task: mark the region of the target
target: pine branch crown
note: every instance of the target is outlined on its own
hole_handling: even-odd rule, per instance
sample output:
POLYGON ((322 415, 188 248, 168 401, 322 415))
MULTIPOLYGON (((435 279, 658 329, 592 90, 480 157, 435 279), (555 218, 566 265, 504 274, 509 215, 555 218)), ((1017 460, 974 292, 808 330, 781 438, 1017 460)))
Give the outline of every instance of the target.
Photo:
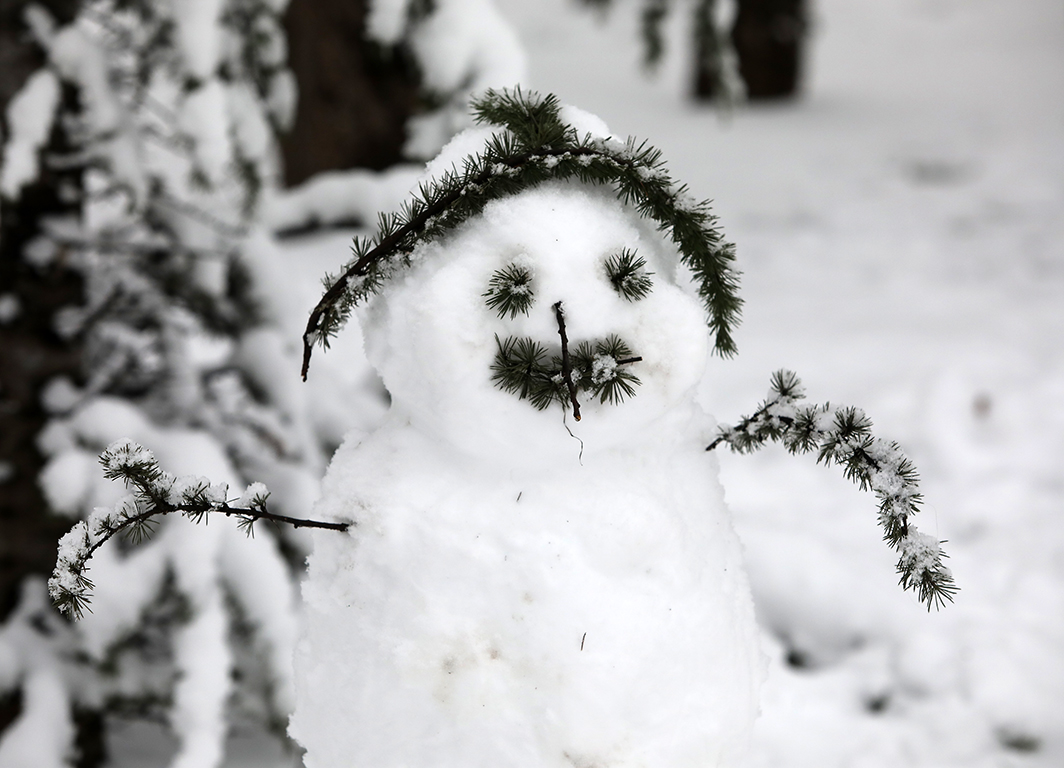
POLYGON ((315 343, 327 346, 329 338, 339 331, 355 307, 380 290, 390 277, 410 265, 412 253, 420 243, 440 238, 483 211, 488 203, 552 180, 572 180, 587 184, 611 186, 617 197, 671 236, 683 262, 689 269, 706 310, 717 353, 729 357, 736 352, 732 331, 738 322, 742 302, 738 295, 739 274, 734 268, 734 246, 724 240, 707 201, 694 201, 685 187, 674 182, 661 159, 661 153, 649 144, 583 135, 562 120, 560 103, 555 95, 542 95, 517 89, 488 91, 471 103, 476 122, 502 128, 490 136, 481 152, 465 158, 460 168, 455 166, 438 178, 426 181, 398 213, 380 215, 375 236, 354 239, 351 259, 340 274, 326 278, 328 289, 310 316, 304 336, 304 379, 315 343))

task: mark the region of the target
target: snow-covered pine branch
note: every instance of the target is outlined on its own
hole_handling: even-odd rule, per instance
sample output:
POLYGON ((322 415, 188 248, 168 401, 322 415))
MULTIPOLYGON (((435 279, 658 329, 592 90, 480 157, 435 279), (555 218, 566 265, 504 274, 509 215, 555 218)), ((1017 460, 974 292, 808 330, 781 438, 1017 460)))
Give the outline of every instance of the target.
POLYGON ((940 607, 958 591, 950 571, 942 562, 946 556, 936 539, 917 530, 909 519, 919 511, 922 496, 918 489, 918 472, 896 443, 873 437, 871 420, 859 409, 852 407, 834 407, 829 404, 800 406, 805 394, 799 378, 792 371, 780 370, 773 374, 769 395, 753 414, 744 418, 735 426, 721 428, 719 435, 705 450, 712 450, 724 442, 737 453, 749 453, 759 449, 769 441, 782 443, 791 454, 817 452, 817 462, 842 466, 846 477, 865 491, 873 491, 879 500, 879 522, 884 531, 884 539, 900 555, 897 567, 903 589, 912 589, 928 607, 940 607))
POLYGON ((80 521, 59 541, 56 567, 48 583, 49 592, 56 606, 62 613, 79 618, 88 610, 93 583, 86 575, 91 557, 107 541, 119 534, 124 534, 136 543, 151 536, 158 517, 174 513, 181 514, 195 522, 205 521, 208 514, 215 513, 237 518, 239 527, 250 536, 256 521, 265 520, 294 526, 346 531, 347 523, 302 519, 271 513, 266 506, 269 492, 263 483, 254 482, 236 499, 228 499, 228 484, 212 484, 208 478, 193 476, 178 477, 163 470, 151 451, 130 440, 120 440, 111 444, 99 457, 106 479, 122 480, 133 491, 112 507, 96 507, 86 521, 80 521))
POLYGON ((514 90, 488 91, 471 104, 477 122, 505 129, 493 136, 481 153, 468 158, 461 169, 457 168, 423 185, 413 199, 397 214, 381 216, 374 238, 356 238, 352 247, 353 257, 338 276, 327 278, 328 289, 312 312, 305 331, 302 376, 306 377, 314 344, 325 344, 344 325, 354 307, 378 291, 387 279, 408 265, 417 244, 440 237, 482 211, 488 203, 552 180, 577 180, 584 183, 612 186, 618 198, 658 224, 676 243, 683 263, 691 269, 695 284, 708 313, 717 352, 728 357, 737 352, 731 333, 739 318, 738 274, 733 268, 734 246, 723 239, 707 201, 696 201, 669 174, 658 150, 645 143, 581 136, 561 119, 559 100, 554 96, 514 90))

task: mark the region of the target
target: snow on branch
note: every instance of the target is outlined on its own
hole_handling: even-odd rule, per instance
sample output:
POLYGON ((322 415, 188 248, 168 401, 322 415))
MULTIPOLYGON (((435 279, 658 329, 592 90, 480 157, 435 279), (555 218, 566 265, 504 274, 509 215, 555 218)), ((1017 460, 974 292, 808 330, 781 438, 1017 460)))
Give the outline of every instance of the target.
POLYGON ((228 484, 212 484, 208 478, 192 476, 178 477, 163 470, 151 451, 126 438, 113 443, 99 456, 106 478, 114 480, 121 479, 134 492, 122 498, 114 507, 96 507, 86 521, 80 521, 59 540, 57 563, 47 588, 59 611, 79 619, 88 608, 94 584, 86 575, 91 557, 103 544, 118 534, 125 534, 134 544, 150 537, 159 517, 177 512, 197 523, 205 520, 208 513, 217 513, 236 518, 240 527, 250 536, 256 521, 265 520, 301 527, 346 531, 350 524, 294 518, 269 512, 266 505, 269 492, 263 483, 252 483, 238 499, 228 500, 228 484))
POLYGON ((328 289, 310 315, 305 333, 302 375, 305 380, 314 344, 326 345, 348 319, 353 308, 379 290, 386 280, 410 263, 411 254, 419 243, 437 239, 484 210, 487 203, 552 180, 577 180, 583 183, 612 186, 618 198, 668 232, 680 253, 681 261, 691 269, 697 289, 709 314, 709 326, 714 333, 716 351, 728 357, 737 351, 731 333, 739 318, 738 274, 733 268, 735 246, 724 241, 707 201, 696 201, 669 174, 658 150, 644 143, 581 135, 561 119, 558 98, 518 90, 488 91, 472 103, 476 121, 505 129, 493 135, 481 152, 466 158, 464 164, 425 184, 398 214, 381 215, 375 237, 354 239, 351 258, 340 275, 326 278, 328 289))
POLYGON ((769 396, 752 415, 744 418, 735 426, 721 428, 719 435, 705 450, 712 450, 724 442, 736 453, 749 453, 759 449, 769 441, 782 443, 791 454, 817 452, 817 463, 833 464, 843 467, 845 476, 865 491, 873 491, 879 500, 879 522, 884 531, 884 539, 900 556, 897 565, 901 587, 915 591, 920 601, 929 606, 940 607, 958 591, 950 571, 942 562, 946 556, 936 539, 917 530, 910 519, 918 510, 923 497, 918 490, 918 475, 915 467, 896 444, 872 436, 872 422, 861 410, 851 407, 834 407, 829 404, 799 406, 806 393, 794 372, 782 370, 773 374, 769 396))

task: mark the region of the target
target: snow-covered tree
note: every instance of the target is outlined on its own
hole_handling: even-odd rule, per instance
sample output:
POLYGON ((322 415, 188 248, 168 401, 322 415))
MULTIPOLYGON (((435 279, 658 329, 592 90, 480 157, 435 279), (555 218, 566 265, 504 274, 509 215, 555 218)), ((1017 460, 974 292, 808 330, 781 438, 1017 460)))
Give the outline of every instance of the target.
MULTIPOLYGON (((295 635, 291 567, 305 553, 302 540, 267 530, 248 543, 237 526, 214 526, 201 538, 188 535, 188 520, 168 520, 144 543, 155 524, 148 519, 133 532, 139 546, 108 548, 93 560, 93 601, 74 628, 56 619, 42 588, 55 542, 72 517, 101 523, 91 510, 123 503, 125 489, 101 476, 95 456, 120 437, 150 445, 169 470, 193 477, 180 488, 198 500, 255 481, 268 481, 274 521, 307 511, 325 463, 321 441, 310 424, 296 376, 302 311, 290 305, 277 250, 263 224, 271 211, 315 208, 315 194, 277 202, 283 167, 277 137, 292 127, 297 100, 283 28, 296 14, 284 0, 93 0, 3 4, 0 31, 12 64, 0 76, 3 152, 0 164, 0 349, 3 355, 0 474, 0 592, 0 765, 97 764, 102 756, 101 724, 112 714, 157 718, 169 723, 180 741, 174 764, 202 768, 218 764, 231 715, 245 714, 281 732, 290 704, 289 658, 295 635)), ((522 61, 513 37, 486 0, 450 0, 431 4, 380 0, 358 11, 368 15, 356 38, 415 61, 419 94, 435 94, 410 132, 412 151, 432 152, 448 136, 471 88, 516 79, 522 61)), ((381 195, 366 189, 346 206, 371 216, 381 195)), ((172 491, 175 475, 153 477, 172 491)))
MULTIPOLYGON (((17 5, 22 55, 36 65, 7 103, 0 183, 0 260, 5 298, 4 349, 14 358, 1 375, 4 396, 18 397, 16 413, 6 413, 2 494, 5 542, 54 540, 55 515, 78 518, 122 492, 99 476, 96 455, 116 437, 132 435, 166 453, 169 463, 239 484, 242 478, 270 480, 278 507, 304 509, 313 498, 323 459, 297 394, 276 372, 294 354, 284 332, 291 316, 276 283, 278 253, 254 222, 261 190, 279 175, 274 134, 290 120, 293 93, 279 26, 281 3, 252 0, 178 3, 100 1, 17 5)), ((231 706, 276 726, 283 724, 292 694, 288 659, 296 634, 291 570, 275 537, 265 534, 225 555, 242 536, 221 528, 193 541, 180 526, 167 524, 147 547, 128 555, 115 551, 97 571, 95 611, 75 628, 54 620, 41 581, 50 568, 40 557, 6 572, 1 688, 16 703, 0 739, 0 764, 52 766, 97 762, 101 756, 99 721, 106 712, 160 718, 172 726, 181 743, 174 765, 209 766, 220 761, 231 706), (232 687, 238 667, 244 684, 232 687)))

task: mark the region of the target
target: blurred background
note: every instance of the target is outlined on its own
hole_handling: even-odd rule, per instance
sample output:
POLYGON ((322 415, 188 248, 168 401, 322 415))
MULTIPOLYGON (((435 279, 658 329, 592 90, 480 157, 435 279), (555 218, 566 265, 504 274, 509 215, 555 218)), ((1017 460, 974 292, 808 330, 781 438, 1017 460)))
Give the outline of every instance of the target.
POLYGON ((745 303, 736 359, 710 361, 700 400, 724 424, 752 411, 781 366, 797 371, 814 401, 859 405, 917 463, 926 500, 919 527, 943 540, 960 590, 955 603, 930 613, 897 587, 892 554, 880 539, 873 502, 833 470, 771 448, 752 456, 720 455, 722 482, 746 550, 770 673, 748 766, 1064 766, 1064 27, 1064 6, 1057 0, 107 0, 0 1, 0 767, 300 766, 299 751, 283 734, 293 685, 287 660, 298 635, 298 583, 309 543, 296 532, 259 528, 251 541, 226 524, 165 520, 147 543, 112 542, 93 558, 94 611, 76 624, 56 614, 45 592, 59 537, 96 506, 115 504, 126 491, 103 479, 95 457, 112 441, 127 436, 153 449, 166 470, 229 483, 233 497, 253 480, 267 483, 275 512, 308 517, 329 457, 345 435, 369 432, 387 409, 387 395, 364 360, 354 324, 317 356, 307 384, 298 381, 301 332, 327 273, 341 270, 352 238, 405 200, 424 163, 464 126, 471 93, 520 83, 601 116, 616 135, 647 138, 696 197, 712 199, 726 236, 737 244, 745 303))

